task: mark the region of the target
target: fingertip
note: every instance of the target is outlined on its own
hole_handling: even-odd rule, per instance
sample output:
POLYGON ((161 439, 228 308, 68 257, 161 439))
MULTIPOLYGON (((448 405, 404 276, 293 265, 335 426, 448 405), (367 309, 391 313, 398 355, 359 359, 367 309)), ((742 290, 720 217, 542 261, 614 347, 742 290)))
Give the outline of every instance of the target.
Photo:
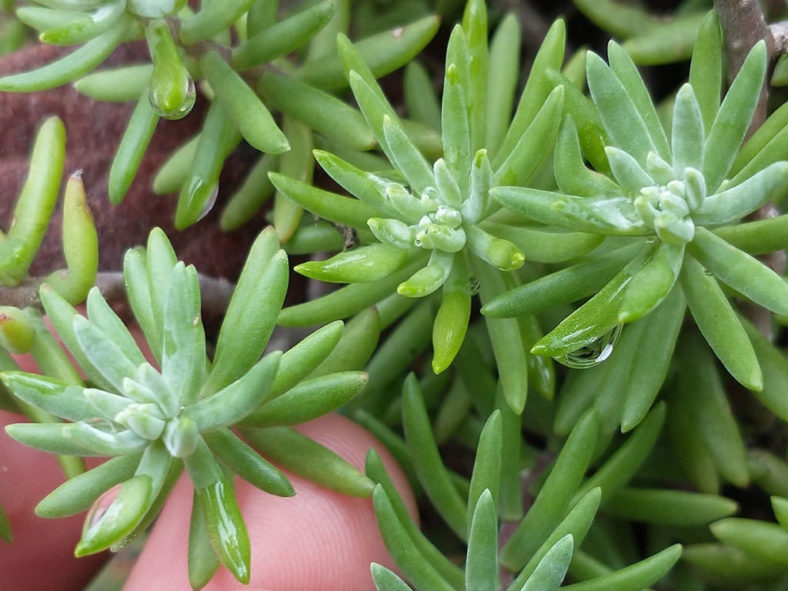
POLYGON ((8 515, 13 536, 13 543, 0 542, 0 570, 3 588, 31 591, 55 589, 82 589, 107 557, 104 553, 80 559, 74 558, 74 548, 81 535, 83 515, 54 519, 43 519, 35 515, 34 508, 42 498, 66 479, 55 456, 22 445, 10 438, 3 428, 8 424, 26 421, 26 417, 5 411, 0 411, 0 503, 8 515))
MULTIPOLYGON (((236 495, 248 528, 252 549, 252 587, 242 587, 246 591, 257 589, 261 591, 321 591, 328 589, 374 590, 369 568, 370 562, 378 562, 390 568, 395 568, 378 530, 371 499, 349 497, 324 488, 296 475, 286 472, 296 491, 295 497, 274 497, 236 478, 236 495)), ((191 485, 185 475, 171 494, 123 591, 147 591, 153 585, 173 591, 189 591, 186 548, 191 507, 191 485)), ((374 447, 384 462, 410 511, 415 516, 415 501, 404 476, 386 449, 365 429, 340 415, 327 415, 296 428, 334 451, 362 470, 368 449, 374 447)), ((204 591, 224 591, 240 589, 239 583, 222 567, 204 591)))

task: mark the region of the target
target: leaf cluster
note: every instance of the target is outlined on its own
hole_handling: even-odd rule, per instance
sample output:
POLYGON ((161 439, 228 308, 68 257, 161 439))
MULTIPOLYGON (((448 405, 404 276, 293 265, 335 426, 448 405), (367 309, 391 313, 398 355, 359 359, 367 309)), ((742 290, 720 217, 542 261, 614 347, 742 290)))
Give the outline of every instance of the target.
MULTIPOLYGON (((690 0, 668 20, 622 2, 574 2, 588 18, 624 41, 608 43, 606 57, 585 49, 567 56, 567 26, 561 18, 551 25, 521 82, 522 27, 515 14, 496 15, 483 0, 468 0, 460 20, 448 33, 439 93, 428 69, 414 58, 439 28, 435 15, 390 29, 395 10, 354 23, 347 0, 313 2, 280 17, 276 1, 204 2, 198 11, 178 1, 43 0, 17 9, 18 18, 40 31, 41 42, 80 46, 50 66, 0 78, 4 90, 35 91, 72 82, 89 97, 137 103, 110 171, 109 200, 119 203, 133 179, 159 119, 186 117, 200 91, 209 103, 201 132, 164 162, 152 187, 156 193, 179 192, 175 227, 195 225, 213 205, 224 160, 243 140, 262 154, 219 222, 227 231, 249 221, 273 193, 268 227, 254 241, 216 337, 203 331, 198 271, 179 261, 162 230, 152 230, 147 245, 127 252, 123 272, 126 297, 151 353, 146 356, 94 284, 97 247, 77 177, 67 182, 63 237, 68 271, 33 280, 44 311, 86 378, 80 377, 32 308, 0 308, 0 365, 5 405, 26 411, 35 422, 7 427, 15 440, 59 455, 71 478, 39 503, 38 514, 52 518, 98 507, 87 516, 77 555, 120 548, 152 522, 183 469, 194 485, 189 564, 192 586, 203 587, 221 563, 246 583, 251 550, 233 490, 233 474, 274 495, 294 492, 274 463, 349 495, 371 496, 378 524, 399 573, 372 564, 371 577, 379 590, 640 590, 655 584, 677 589, 784 588, 788 470, 784 452, 788 369, 779 332, 788 314, 788 289, 775 255, 788 247, 786 217, 779 208, 788 186, 787 109, 778 107, 757 130, 751 129, 770 67, 766 42, 755 43, 728 85, 723 79, 725 41, 717 13, 690 0), (376 453, 369 452, 365 475, 290 427, 338 409, 373 432, 399 461, 424 506, 436 516, 423 531, 413 522, 376 453), (691 59, 688 79, 662 104, 654 102, 637 66, 691 59), (145 38, 152 63, 92 72, 118 45, 145 38), (348 284, 282 308, 291 271, 318 282, 348 284), (266 350, 276 327, 316 329, 284 352, 266 350), (378 78, 403 65, 403 104, 392 98, 378 78), (776 523, 745 501, 748 488, 771 496, 776 523), (31 351, 44 375, 21 373, 9 354, 31 351), (91 471, 67 456, 111 456, 91 471), (328 182, 313 183, 315 161, 328 182), (287 254, 308 257, 291 269, 287 254), (87 317, 72 307, 86 298, 87 317), (353 29, 370 35, 351 42, 353 29), (777 214, 756 220, 767 207, 777 214)), ((39 134, 13 224, 0 244, 0 282, 11 287, 23 281, 52 213, 63 168, 63 125, 50 118, 39 134)))

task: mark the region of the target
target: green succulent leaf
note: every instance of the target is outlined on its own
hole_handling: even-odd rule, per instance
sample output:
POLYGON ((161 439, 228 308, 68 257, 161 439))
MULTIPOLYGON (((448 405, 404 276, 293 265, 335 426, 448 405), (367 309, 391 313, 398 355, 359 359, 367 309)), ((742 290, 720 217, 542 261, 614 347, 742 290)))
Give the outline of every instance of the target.
POLYGON ((598 510, 601 496, 600 488, 593 488, 584 494, 555 527, 550 535, 532 556, 509 587, 507 591, 519 590, 534 572, 541 561, 547 554, 559 541, 567 536, 571 536, 574 541, 573 547, 579 546, 585 538, 590 528, 598 510))
POLYGON ((145 34, 153 66, 153 70, 149 79, 147 96, 151 108, 159 115, 167 119, 179 119, 185 117, 191 110, 195 102, 195 86, 188 70, 183 64, 168 24, 164 20, 154 19, 147 24, 145 34))
POLYGON ((433 37, 437 31, 440 23, 440 17, 430 14, 402 27, 386 30, 359 40, 352 45, 344 34, 337 36, 337 41, 339 57, 335 55, 329 55, 306 62, 295 74, 296 78, 306 81, 326 90, 340 90, 348 86, 346 72, 352 69, 359 70, 354 67, 344 68, 348 53, 353 52, 374 76, 382 76, 395 70, 413 59, 433 37))
POLYGON ((202 55, 200 62, 201 69, 216 94, 221 105, 227 112, 244 138, 253 146, 263 152, 278 154, 289 149, 289 144, 286 137, 276 124, 267 108, 254 92, 227 63, 214 50, 202 55))
POLYGON ((54 453, 90 457, 110 456, 135 454, 143 450, 148 443, 131 430, 126 430, 115 433, 107 432, 82 422, 76 423, 43 423, 39 424, 19 423, 7 426, 6 431, 11 437, 26 445, 54 453))
POLYGON ((703 173, 710 191, 715 191, 729 171, 736 154, 734 149, 718 149, 717 146, 739 146, 743 139, 757 104, 765 75, 766 61, 766 44, 760 41, 752 48, 725 96, 708 133, 704 149, 703 173))
POLYGON ((281 355, 277 350, 267 355, 240 378, 219 391, 195 403, 184 411, 185 415, 194 421, 200 431, 209 431, 216 428, 229 426, 235 424, 255 410, 267 396, 269 387, 273 381, 281 355))
POLYGON ((573 554, 573 538, 570 534, 565 536, 555 543, 539 562, 534 571, 520 591, 550 591, 557 590, 563 580, 573 554))
POLYGON ((47 518, 62 517, 79 513, 86 510, 106 491, 112 487, 132 477, 141 458, 137 454, 114 457, 83 473, 71 478, 59 486, 42 499, 34 509, 37 516, 47 518))
POLYGON ((42 124, 37 132, 30 159, 30 168, 13 212, 13 223, 0 245, 0 282, 7 285, 16 285, 25 277, 42 241, 56 202, 65 159, 65 126, 59 117, 50 117, 42 124))
MULTIPOLYGON (((632 90, 625 85, 614 70, 594 53, 589 53, 586 60, 589 90, 611 140, 614 145, 627 152, 639 162, 645 164, 647 154, 652 151, 659 153, 649 128, 631 94, 632 90)), ((628 78, 627 82, 631 84, 633 80, 628 78)))
MULTIPOLYGON (((528 368, 528 353, 517 320, 509 318, 485 318, 485 322, 499 374, 501 389, 510 409, 517 414, 521 414, 526 403, 528 390, 527 372, 528 368)), ((483 304, 504 291, 507 286, 506 278, 485 264, 476 264, 471 267, 480 281, 480 293, 483 304)))
POLYGON ((98 269, 99 249, 97 232, 91 211, 88 206, 80 171, 76 171, 67 180, 63 201, 62 248, 67 267, 63 270, 56 271, 47 276, 45 281, 68 301, 73 304, 83 301, 94 283, 98 269))
POLYGON ((674 173, 679 177, 683 175, 686 168, 691 167, 698 170, 702 169, 703 161, 705 133, 704 124, 701 108, 695 95, 694 90, 691 84, 687 83, 682 86, 677 94, 673 115, 671 143, 673 154, 673 163, 674 173))
POLYGON ((704 13, 700 11, 687 10, 684 14, 680 14, 667 20, 660 20, 643 33, 626 41, 622 45, 622 49, 628 53, 638 65, 661 65, 687 60, 692 54, 699 27, 704 18, 704 13))
POLYGON ((366 229, 367 221, 379 214, 378 210, 369 206, 361 200, 350 198, 314 187, 306 183, 285 176, 272 171, 269 176, 275 187, 283 193, 306 209, 327 220, 358 229, 366 229))
POLYGON ((330 21, 336 10, 336 0, 324 0, 313 6, 288 16, 282 20, 256 31, 252 27, 252 35, 244 42, 233 49, 231 65, 238 70, 245 70, 270 61, 288 54, 303 46, 330 21))
MULTIPOLYGON (((190 164, 183 163, 184 169, 188 171, 177 185, 180 190, 175 213, 175 229, 185 229, 203 218, 213 207, 217 194, 219 177, 224 161, 241 140, 241 135, 232 117, 241 117, 236 109, 239 108, 236 102, 226 107, 221 100, 213 102, 209 108, 190 164)), ((250 124, 255 125, 259 120, 252 116, 250 124)), ((238 101, 244 101, 242 94, 238 101)))
POLYGON ((751 583, 760 584, 762 581, 779 577, 784 571, 784 566, 778 563, 761 559, 732 546, 720 543, 702 543, 685 546, 682 556, 683 560, 708 576, 729 581, 735 581, 735 584, 747 584, 751 583))
POLYGON ((776 347, 758 330, 747 320, 740 318, 755 351, 763 376, 763 390, 753 393, 763 405, 776 415, 784 420, 788 413, 788 409, 785 405, 785 399, 781 394, 788 378, 788 364, 780 350, 776 347))
POLYGON ((324 281, 349 283, 356 282, 373 281, 384 278, 402 267, 410 258, 408 251, 386 244, 372 244, 345 251, 323 261, 310 261, 297 265, 294 270, 308 277, 324 281))
POLYGON ((534 354, 554 356, 563 356, 581 349, 592 346, 619 324, 619 310, 627 287, 632 280, 632 274, 623 269, 607 285, 583 305, 565 319, 554 329, 534 345, 531 350, 534 354))
POLYGON ((3 384, 12 391, 23 401, 60 417, 74 421, 85 420, 95 416, 95 411, 82 395, 83 387, 68 384, 60 380, 19 371, 5 371, 0 376, 3 384))
POLYGON ((72 330, 78 346, 90 365, 83 368, 93 380, 97 378, 103 382, 110 384, 112 390, 121 391, 123 387, 123 379, 135 373, 136 367, 102 331, 83 316, 77 314, 73 317, 72 330))
POLYGON ((404 98, 410 118, 414 121, 428 126, 434 129, 440 129, 440 122, 441 118, 440 103, 426 68, 417 58, 406 65, 404 75, 403 86, 404 98))
POLYGON ((406 380, 403 389, 403 424, 406 437, 420 481, 439 512, 455 533, 463 539, 467 537, 468 527, 467 520, 467 508, 464 501, 452 485, 434 439, 424 405, 421 391, 415 376, 411 374, 406 380))
POLYGON ((780 201, 785 193, 785 184, 788 177, 788 162, 775 162, 741 183, 730 188, 711 195, 705 199, 700 209, 693 214, 693 219, 697 224, 706 225, 726 224, 740 219, 752 212, 768 201, 780 201))
POLYGON ((651 256, 639 271, 633 275, 632 279, 626 288, 618 313, 619 321, 623 323, 633 322, 649 313, 662 303, 671 291, 678 278, 684 255, 684 246, 661 242, 651 256))
POLYGON ((673 407, 684 414, 691 423, 696 425, 696 433, 702 442, 706 453, 710 456, 722 477, 738 486, 747 486, 750 476, 747 466, 746 447, 738 424, 735 419, 712 356, 698 335, 689 333, 680 344, 677 357, 683 361, 679 366, 676 385, 673 389, 671 398, 673 407))
POLYGON ((643 249, 642 244, 633 244, 588 259, 509 290, 497 296, 483 305, 482 313, 492 317, 508 317, 538 312, 557 305, 570 303, 594 293, 615 277, 622 267, 643 249))
POLYGON ((540 165, 547 159, 548 153, 544 148, 545 142, 552 144, 557 134, 560 123, 564 102, 564 88, 560 86, 552 90, 526 130, 522 134, 501 163, 495 162, 495 180, 500 183, 526 184, 530 181, 539 169, 540 165))
POLYGON ((681 274, 681 285, 687 299, 689 309, 701 332, 720 360, 733 377, 747 388, 757 391, 761 390, 763 385, 762 374, 751 343, 727 298, 714 277, 707 273, 705 268, 693 258, 686 256, 681 274))
MULTIPOLYGON (((492 150, 501 144, 509 123, 508 115, 512 111, 519 75, 519 61, 520 57, 521 33, 519 22, 513 13, 507 13, 501 20, 493 34, 490 42, 487 63, 487 84, 491 87, 495 84, 496 92, 488 92, 486 105, 485 138, 484 144, 492 150)), ((491 156, 495 156, 495 152, 491 152, 491 156)))
POLYGON ((788 533, 777 524, 751 519, 730 517, 711 524, 710 528, 715 537, 728 544, 758 558, 785 565, 786 561, 784 552, 788 541, 788 533))
POLYGON ((685 527, 706 524, 729 516, 738 510, 737 503, 724 497, 692 492, 661 489, 623 488, 611 495, 606 511, 625 519, 685 527))
POLYGON ((279 249, 279 243, 273 228, 268 228, 259 234, 250 248, 249 254, 237 283, 218 336, 212 369, 203 388, 203 394, 213 393, 235 381, 251 368, 259 359, 273 330, 285 296, 288 278, 288 264, 286 254, 279 249))
MULTIPOLYGON (((460 189, 467 189, 467 182, 466 171, 470 169, 471 155, 471 133, 467 103, 470 97, 466 98, 466 90, 463 77, 468 78, 462 68, 463 64, 448 63, 446 68, 441 115, 442 142, 444 147, 444 155, 448 168, 460 183, 460 189)), ((461 37, 462 27, 456 26, 449 43, 461 37)), ((479 109, 473 112, 483 112, 479 109)))
POLYGON ((108 548, 131 533, 147 512, 153 499, 151 497, 151 480, 148 476, 137 475, 124 482, 121 486, 117 494, 108 506, 104 507, 98 506, 87 517, 81 538, 75 549, 75 556, 80 557, 96 553, 108 548))
POLYGON ((606 506, 612 495, 634 477, 640 467, 647 458, 657 440, 665 420, 665 404, 660 404, 649 413, 630 437, 615 451, 595 473, 584 482, 575 495, 575 499, 579 499, 589 491, 598 487, 602 492, 606 506))
POLYGON ((366 466, 366 473, 386 495, 386 500, 375 507, 378 520, 385 541, 390 529, 397 531, 404 528, 412 544, 417 550, 441 576, 455 588, 461 588, 464 583, 464 575, 463 570, 446 557, 429 539, 414 522, 377 453, 372 449, 367 453, 366 466))
POLYGON ((471 297, 468 290, 458 289, 448 289, 444 287, 440 305, 433 324, 432 339, 434 354, 432 362, 432 369, 437 374, 447 369, 455 358, 464 340, 468 326, 471 310, 471 297))
POLYGON ((649 135, 655 147, 655 152, 664 159, 668 159, 670 152, 667 138, 645 84, 639 73, 631 57, 632 53, 627 51, 621 46, 611 41, 608 45, 608 60, 612 71, 620 81, 648 130, 649 135))
POLYGON ((606 176, 588 168, 586 166, 578 134, 577 126, 571 114, 566 114, 559 130, 554 153, 554 171, 556 182, 560 191, 567 194, 589 197, 596 195, 614 195, 620 192, 618 185, 606 176))
POLYGON ((605 589, 615 588, 624 591, 636 591, 656 582, 663 577, 678 560, 681 556, 682 548, 680 544, 675 544, 641 561, 618 570, 610 574, 569 585, 563 588, 572 591, 601 591, 605 589))
POLYGON ((514 533, 504 546, 501 555, 501 562, 511 570, 515 570, 525 565, 529 558, 545 541, 553 530, 567 514, 571 498, 575 493, 591 459, 598 431, 599 417, 592 411, 587 413, 574 428, 557 459, 551 473, 525 517, 518 525, 514 533))
POLYGON ((478 500, 484 492, 488 491, 493 501, 497 504, 498 492, 500 487, 502 455, 502 425, 501 412, 496 410, 489 417, 485 423, 479 438, 469 490, 468 507, 469 511, 468 522, 472 523, 478 500))
POLYGON ((244 423, 261 427, 302 423, 328 413, 339 408, 358 395, 367 383, 368 379, 364 372, 347 371, 328 374, 303 381, 289 391, 266 403, 248 416, 244 423))
POLYGON ((622 188, 629 193, 638 194, 642 187, 649 186, 654 184, 654 180, 638 162, 635 158, 625 151, 613 146, 607 146, 605 150, 612 172, 617 181, 622 188))
POLYGON ((289 427, 267 427, 265 428, 245 428, 242 433, 247 441, 272 461, 325 487, 355 497, 370 497, 374 486, 373 482, 357 469, 335 453, 289 427))
POLYGON ((188 563, 188 569, 189 581, 193 589, 199 589, 205 586, 214 575, 221 565, 220 561, 213 548, 206 527, 205 516, 199 502, 194 499, 192 503, 191 517, 189 526, 188 563))
POLYGON ((3 76, 0 80, 0 90, 10 92, 34 92, 58 87, 83 76, 101 64, 113 51, 123 39, 132 23, 131 18, 125 15, 110 26, 106 31, 92 39, 76 50, 51 63, 31 71, 3 76))
POLYGON ((788 314, 788 285, 783 278, 754 258, 738 249, 704 228, 697 228, 695 239, 687 246, 693 257, 720 280, 754 302, 778 314, 788 314))
POLYGON ((186 267, 180 262, 172 269, 165 307, 163 330, 163 346, 161 364, 161 374, 175 398, 185 404, 193 403, 203 381, 206 368, 205 333, 201 321, 201 307, 199 285, 196 271, 193 266, 186 267))
POLYGON ((448 583, 428 560, 415 549, 407 531, 403 528, 394 510, 386 492, 380 484, 374 488, 373 497, 375 512, 384 541, 397 564, 406 576, 417 588, 432 589, 439 591, 451 591, 455 588, 448 583))
POLYGON ((375 146, 375 139, 359 111, 351 107, 334 96, 312 86, 291 78, 268 73, 260 77, 257 83, 257 87, 270 105, 299 120, 312 129, 330 139, 335 139, 353 148, 361 150, 368 150, 375 146))
POLYGON ((181 20, 179 32, 179 38, 182 43, 189 45, 205 40, 228 28, 252 7, 253 0, 243 0, 227 8, 214 3, 207 3, 197 12, 181 20))
POLYGON ((479 497, 472 515, 468 537, 468 548, 465 568, 466 576, 466 588, 495 591, 500 588, 498 577, 497 545, 498 523, 496 512, 496 504, 490 491, 486 488, 479 497))
POLYGON ((510 154, 524 132, 532 125, 537 113, 544 103, 554 86, 547 76, 549 70, 559 71, 564 59, 566 35, 566 26, 564 20, 558 19, 551 26, 544 38, 536 55, 524 89, 521 95, 512 120, 500 145, 496 150, 493 165, 497 169, 503 160, 510 154))
POLYGON ((372 282, 348 285, 314 300, 285 308, 279 315, 278 324, 285 326, 309 326, 348 317, 359 312, 380 301, 395 291, 398 285, 419 269, 424 263, 423 258, 419 258, 399 271, 385 278, 372 282))
POLYGON ((240 512, 232 483, 225 475, 204 442, 200 442, 195 453, 186 459, 186 465, 194 485, 194 501, 202 511, 206 530, 211 544, 220 561, 233 575, 237 580, 245 584, 249 582, 251 549, 247 530, 240 512))
POLYGON ((453 264, 454 258, 453 254, 444 252, 440 250, 434 249, 427 264, 397 286, 397 293, 402 296, 418 298, 427 296, 439 289, 447 280, 451 272, 453 264))
POLYGON ((631 199, 621 196, 580 197, 572 195, 564 195, 545 190, 526 187, 502 186, 490 189, 490 195, 506 207, 536 221, 546 224, 599 234, 626 235, 641 235, 649 233, 635 212, 631 199))
POLYGON ((228 429, 216 429, 204 434, 204 440, 210 449, 223 464, 249 482, 262 490, 278 496, 293 496, 295 492, 292 486, 283 473, 241 440, 228 429))

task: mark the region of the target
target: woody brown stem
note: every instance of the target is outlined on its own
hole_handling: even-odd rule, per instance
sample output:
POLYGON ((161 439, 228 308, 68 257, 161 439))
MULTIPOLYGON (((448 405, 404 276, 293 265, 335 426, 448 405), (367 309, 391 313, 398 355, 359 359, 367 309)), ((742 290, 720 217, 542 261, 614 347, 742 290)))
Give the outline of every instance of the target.
MULTIPOLYGON (((751 48, 761 40, 765 40, 767 47, 767 53, 770 59, 775 55, 776 49, 775 41, 767 24, 759 2, 755 0, 714 0, 714 7, 719 17, 722 29, 728 66, 728 80, 733 80, 747 56, 751 48)), ((765 121, 767 113, 767 83, 764 83, 758 105, 750 126, 750 134, 765 121)))
MULTIPOLYGON (((784 22, 768 26, 760 4, 757 0, 714 0, 714 7, 718 14, 722 28, 728 65, 728 79, 732 80, 738 72, 752 46, 761 40, 766 41, 770 65, 779 53, 785 52, 788 47, 788 25, 784 22)), ((771 338, 771 314, 766 310, 757 306, 751 306, 746 309, 747 315, 753 323, 767 338, 771 338)), ((762 88, 757 108, 750 125, 748 135, 752 134, 766 120, 767 114, 768 84, 769 75, 762 88)), ((783 252, 776 252, 761 258, 764 263, 779 273, 785 272, 786 261, 783 252)), ((774 215, 775 207, 769 203, 751 215, 752 219, 764 219, 774 215)))
MULTIPOLYGON (((198 274, 204 314, 222 316, 226 310, 233 292, 234 284, 226 279, 216 278, 202 274, 198 274)), ((37 278, 31 278, 13 287, 0 285, 0 305, 6 305, 20 308, 33 307, 43 311, 38 292, 43 279, 37 278)), ((125 287, 122 272, 98 272, 95 283, 106 300, 112 305, 123 305, 126 300, 125 287)))

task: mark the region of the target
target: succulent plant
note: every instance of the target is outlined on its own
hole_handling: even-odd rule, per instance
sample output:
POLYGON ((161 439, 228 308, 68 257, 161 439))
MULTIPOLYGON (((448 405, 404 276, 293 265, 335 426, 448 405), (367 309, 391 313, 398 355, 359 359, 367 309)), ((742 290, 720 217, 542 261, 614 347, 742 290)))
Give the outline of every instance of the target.
MULTIPOLYGON (((195 490, 196 525, 191 534, 194 539, 208 538, 214 554, 191 557, 191 576, 196 587, 204 585, 221 562, 243 583, 249 580, 250 543, 233 493, 232 472, 270 493, 287 496, 295 493, 284 475, 236 435, 230 428, 244 422, 251 440, 269 439, 267 450, 286 440, 291 449, 276 458, 285 465, 293 465, 292 455, 303 456, 305 448, 292 441, 297 434, 282 426, 322 415, 356 395, 367 381, 362 372, 339 372, 301 382, 323 359, 338 340, 342 324, 329 325, 284 355, 277 350, 260 357, 268 341, 287 287, 287 260, 271 228, 258 237, 230 304, 211 362, 206 356, 205 335, 201 320, 199 281, 195 268, 178 261, 163 232, 153 230, 146 249, 128 251, 124 276, 132 308, 153 356, 147 359, 126 327, 94 287, 87 298, 87 317, 82 316, 46 284, 41 287, 42 303, 58 334, 89 378, 87 384, 17 371, 3 371, 0 380, 23 402, 67 421, 8 425, 7 432, 18 441, 43 450, 75 456, 106 456, 112 459, 70 480, 47 496, 36 508, 40 516, 54 517, 77 513, 97 503, 87 518, 75 553, 80 556, 123 546, 150 524, 185 466, 195 490), (117 483, 120 487, 105 501, 99 497, 117 483)), ((334 485, 351 494, 370 494, 371 484, 347 464, 334 475, 334 485)), ((298 458, 296 472, 325 461, 330 452, 311 449, 311 459, 298 458)))
MULTIPOLYGON (((273 172, 270 176, 275 186, 306 208, 334 222, 352 227, 362 244, 322 261, 303 262, 295 271, 323 281, 356 283, 349 287, 338 311, 321 299, 285 310, 279 322, 308 324, 350 314, 393 292, 408 298, 422 298, 441 290, 440 304, 433 325, 433 369, 437 374, 448 368, 463 343, 471 311, 471 296, 478 289, 484 302, 510 285, 509 273, 521 267, 527 255, 509 236, 516 234, 515 221, 508 225, 494 222, 498 206, 487 197, 494 186, 513 181, 524 184, 533 179, 546 157, 541 142, 550 142, 557 131, 563 100, 563 88, 550 90, 545 71, 563 61, 565 29, 560 20, 549 31, 511 121, 506 114, 513 103, 516 72, 499 64, 514 55, 520 42, 517 24, 509 18, 501 23, 497 43, 488 49, 486 9, 482 2, 470 2, 465 10, 464 24, 455 26, 448 44, 440 120, 443 154, 431 164, 410 138, 408 127, 395 113, 363 59, 347 40, 340 40, 340 51, 354 96, 393 170, 368 172, 326 151, 315 151, 316 160, 336 182, 349 191, 356 199, 330 193, 273 172), (487 95, 489 81, 503 79, 511 94, 487 95)), ((526 352, 518 344, 540 332, 534 319, 526 319, 521 327, 517 321, 494 321, 488 324, 506 394, 513 409, 522 410, 527 395, 527 382, 508 369, 526 364, 526 352)), ((595 244, 579 238, 571 256, 595 244)), ((550 241, 551 233, 533 233, 533 242, 550 241)))
MULTIPOLYGON (((788 314, 784 259, 788 233, 781 200, 788 185, 788 112, 776 87, 784 76, 785 24, 756 2, 688 0, 660 15, 655 4, 576 0, 545 8, 522 2, 509 14, 497 3, 418 0, 310 0, 287 7, 271 0, 190 4, 180 0, 40 0, 15 6, 2 2, 0 51, 19 42, 22 21, 38 31, 40 42, 78 47, 45 67, 0 77, 0 89, 29 92, 69 84, 98 100, 136 103, 109 173, 109 201, 118 204, 134 181, 158 120, 205 112, 200 132, 160 163, 152 191, 179 194, 174 226, 207 228, 226 157, 244 140, 256 161, 217 219, 224 232, 248 223, 275 197, 235 286, 183 263, 160 228, 125 255, 123 272, 97 270, 98 243, 78 173, 64 184, 63 270, 31 267, 53 217, 64 167, 65 133, 60 119, 45 120, 33 148, 30 173, 0 241, 0 408, 28 415, 6 430, 17 442, 56 454, 68 480, 42 499, 35 512, 45 518, 88 511, 76 555, 119 549, 148 528, 185 470, 193 489, 187 574, 194 589, 206 585, 223 563, 242 584, 250 580, 250 522, 241 518, 236 476, 273 495, 295 492, 280 467, 344 494, 368 498, 395 569, 373 564, 366 585, 387 591, 454 589, 528 591, 785 589, 788 470, 784 447, 788 380, 784 328, 788 314), (419 525, 376 452, 367 453, 366 474, 290 426, 336 410, 371 430, 397 460, 415 492, 423 517, 419 525), (118 46, 136 40, 150 61, 96 69, 118 46), (597 30, 575 35, 584 16, 618 38, 601 58, 597 30), (678 62, 690 58, 688 83, 681 68, 639 71, 637 66, 678 62), (40 375, 19 370, 25 352, 40 366, 40 375), (302 276, 283 307, 291 270, 302 276), (87 471, 82 457, 108 457, 87 471), (594 49, 565 50, 588 39, 594 49), (291 327, 315 328, 302 339, 291 327)), ((0 537, 10 540, 14 506, 9 517, 0 511, 0 537)), ((195 233, 220 258, 221 245, 195 233)))
MULTIPOLYGON (((65 46, 82 44, 78 49, 40 68, 0 78, 0 91, 31 92, 54 88, 73 82, 80 92, 100 100, 137 102, 118 147, 109 176, 108 192, 111 203, 120 204, 129 189, 160 118, 177 120, 187 116, 195 105, 197 86, 202 86, 212 101, 199 136, 183 146, 183 151, 158 180, 158 191, 179 193, 174 223, 181 229, 190 226, 210 211, 217 197, 219 176, 225 160, 242 139, 268 156, 259 161, 258 168, 268 170, 279 164, 284 171, 300 167, 313 142, 310 129, 341 141, 355 149, 369 149, 372 139, 360 123, 359 114, 325 90, 343 87, 332 40, 337 31, 348 29, 349 3, 326 0, 278 20, 277 3, 248 0, 228 7, 207 4, 195 12, 183 1, 96 1, 72 2, 65 0, 18 7, 16 17, 39 32, 40 42, 65 46), (92 72, 121 44, 145 39, 151 62, 92 72), (310 46, 309 60, 298 70, 282 59, 311 42, 325 27, 325 33, 310 46), (276 123, 267 105, 284 111, 291 120, 282 123, 288 135, 276 123), (280 73, 260 71, 272 61, 280 73), (272 156, 289 151, 281 163, 272 156), (338 119, 347 122, 339 136, 338 119), (298 101, 284 100, 288 95, 299 95, 298 101), (329 117, 314 117, 317 111, 329 117)), ((397 35, 397 48, 381 51, 382 34, 362 44, 380 74, 395 69, 417 52, 435 32, 436 17, 425 17, 397 35)), ((226 228, 235 228, 249 219, 272 191, 258 172, 234 201, 223 222, 226 228)), ((280 203, 277 227, 284 240, 297 228, 301 213, 280 203)))
MULTIPOLYGON (((572 119, 566 118, 556 147, 555 168, 559 192, 523 187, 493 188, 492 196, 507 207, 537 221, 620 238, 605 255, 573 267, 573 286, 563 285, 569 299, 591 294, 573 292, 575 288, 599 291, 532 347, 532 352, 578 363, 601 361, 610 354, 605 348, 624 324, 656 317, 647 315, 664 303, 671 308, 659 322, 671 322, 677 329, 684 310, 680 301, 685 299, 696 324, 725 367, 743 385, 754 391, 762 388, 761 372, 751 342, 718 281, 776 314, 782 314, 788 300, 788 289, 782 277, 738 246, 737 237, 749 231, 760 231, 755 253, 770 250, 781 231, 782 218, 770 220, 773 235, 757 222, 739 223, 764 204, 781 199, 788 176, 788 167, 774 151, 757 156, 759 167, 743 166, 730 173, 760 95, 766 64, 764 44, 754 46, 721 105, 717 96, 720 78, 695 76, 676 94, 670 142, 633 64, 617 44, 609 44, 610 67, 592 53, 587 61, 589 88, 610 143, 605 149, 611 171, 609 176, 585 168, 572 119)), ((552 279, 548 276, 525 284, 486 304, 484 314, 500 318, 534 311, 529 296, 552 279)), ((720 43, 698 47, 694 71, 720 71, 720 43)), ((705 28, 715 30, 717 23, 712 16, 705 28)))

